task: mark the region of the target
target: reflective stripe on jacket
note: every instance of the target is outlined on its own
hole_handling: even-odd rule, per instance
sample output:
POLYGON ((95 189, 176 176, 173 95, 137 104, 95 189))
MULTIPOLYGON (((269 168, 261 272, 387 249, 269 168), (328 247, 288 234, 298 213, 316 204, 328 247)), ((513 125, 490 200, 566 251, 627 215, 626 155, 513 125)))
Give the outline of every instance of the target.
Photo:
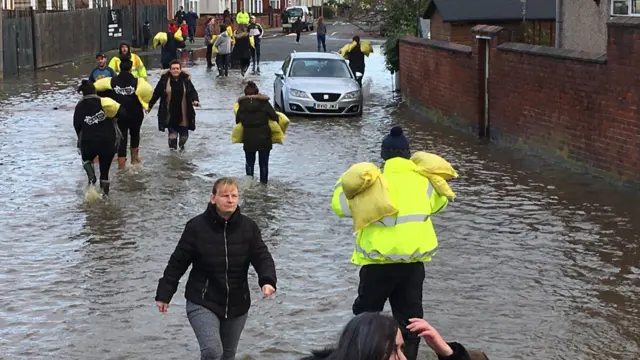
MULTIPOLYGON (((131 53, 132 66, 131 73, 134 77, 139 78, 147 78, 147 74, 146 69, 142 61, 138 55, 131 53)), ((120 60, 119 56, 114 56, 109 63, 109 67, 112 68, 118 75, 120 72, 120 60)))
MULTIPOLYGON (((438 244, 437 237, 430 217, 445 208, 448 202, 447 198, 435 192, 428 179, 416 172, 416 164, 409 160, 401 158, 393 158, 386 161, 383 174, 388 185, 389 195, 393 203, 399 211, 395 216, 387 216, 374 223, 369 225, 357 233, 356 243, 351 260, 356 265, 423 262, 429 262, 436 251, 438 244)), ((332 200, 332 209, 339 217, 351 217, 351 212, 348 201, 341 187, 341 180, 337 181, 332 200)))

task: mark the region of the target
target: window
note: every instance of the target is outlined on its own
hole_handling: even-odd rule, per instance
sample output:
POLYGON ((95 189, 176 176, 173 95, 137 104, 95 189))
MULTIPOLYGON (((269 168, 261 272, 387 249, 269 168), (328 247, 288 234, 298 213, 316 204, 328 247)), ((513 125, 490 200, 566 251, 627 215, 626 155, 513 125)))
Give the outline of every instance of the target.
POLYGON ((199 14, 199 0, 189 0, 188 3, 188 7, 184 10, 189 11, 189 9, 193 9, 195 13, 199 14))
POLYGON ((263 12, 262 5, 262 0, 247 0, 248 2, 248 9, 246 9, 247 12, 251 14, 261 13, 263 12))
POLYGON ((326 59, 303 59, 294 61, 290 73, 290 77, 311 77, 334 78, 350 78, 352 77, 346 62, 342 60, 326 59))
POLYGON ((288 68, 291 61, 291 56, 288 56, 284 62, 282 68, 283 74, 287 75, 287 68, 288 68))
POLYGON ((280 9, 280 1, 282 0, 270 0, 270 6, 274 9, 280 9))
POLYGON ((611 15, 628 16, 640 16, 640 0, 613 0, 611 3, 611 15))

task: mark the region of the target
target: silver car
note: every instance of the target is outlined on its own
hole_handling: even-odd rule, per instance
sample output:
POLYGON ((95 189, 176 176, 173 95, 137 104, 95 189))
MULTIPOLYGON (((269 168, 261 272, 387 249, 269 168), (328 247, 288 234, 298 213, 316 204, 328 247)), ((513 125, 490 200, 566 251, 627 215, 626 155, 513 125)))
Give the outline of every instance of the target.
POLYGON ((358 81, 363 74, 352 72, 344 58, 337 53, 305 52, 294 52, 285 59, 281 69, 275 72, 276 77, 274 83, 274 105, 286 114, 317 115, 362 115, 363 99, 361 89, 358 81))

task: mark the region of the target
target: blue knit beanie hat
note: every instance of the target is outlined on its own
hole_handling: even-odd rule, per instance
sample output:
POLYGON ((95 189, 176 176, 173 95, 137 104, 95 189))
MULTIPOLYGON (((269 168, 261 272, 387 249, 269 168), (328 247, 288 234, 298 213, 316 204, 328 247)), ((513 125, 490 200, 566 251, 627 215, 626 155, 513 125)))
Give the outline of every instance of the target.
POLYGON ((382 143, 381 156, 383 160, 387 160, 394 157, 400 157, 408 159, 411 157, 409 144, 408 140, 404 134, 401 126, 395 126, 390 129, 390 134, 385 137, 382 143))

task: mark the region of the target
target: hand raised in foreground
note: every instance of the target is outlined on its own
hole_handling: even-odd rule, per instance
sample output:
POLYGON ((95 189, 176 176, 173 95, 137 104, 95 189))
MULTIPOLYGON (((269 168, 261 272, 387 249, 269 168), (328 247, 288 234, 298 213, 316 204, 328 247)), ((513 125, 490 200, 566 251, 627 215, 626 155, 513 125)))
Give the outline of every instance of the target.
POLYGON ((166 303, 160 301, 156 301, 156 304, 160 313, 166 314, 168 309, 169 305, 170 304, 166 303))
POLYGON ((199 101, 193 101, 192 104, 194 107, 199 107, 200 105, 199 101))
POLYGON ((418 333, 418 336, 423 337, 430 348, 438 355, 444 357, 450 356, 453 354, 453 350, 441 336, 436 329, 431 326, 426 320, 418 318, 411 318, 407 327, 408 330, 418 333))
POLYGON ((270 285, 267 284, 262 287, 262 292, 265 298, 266 297, 270 297, 276 291, 274 287, 270 285))

